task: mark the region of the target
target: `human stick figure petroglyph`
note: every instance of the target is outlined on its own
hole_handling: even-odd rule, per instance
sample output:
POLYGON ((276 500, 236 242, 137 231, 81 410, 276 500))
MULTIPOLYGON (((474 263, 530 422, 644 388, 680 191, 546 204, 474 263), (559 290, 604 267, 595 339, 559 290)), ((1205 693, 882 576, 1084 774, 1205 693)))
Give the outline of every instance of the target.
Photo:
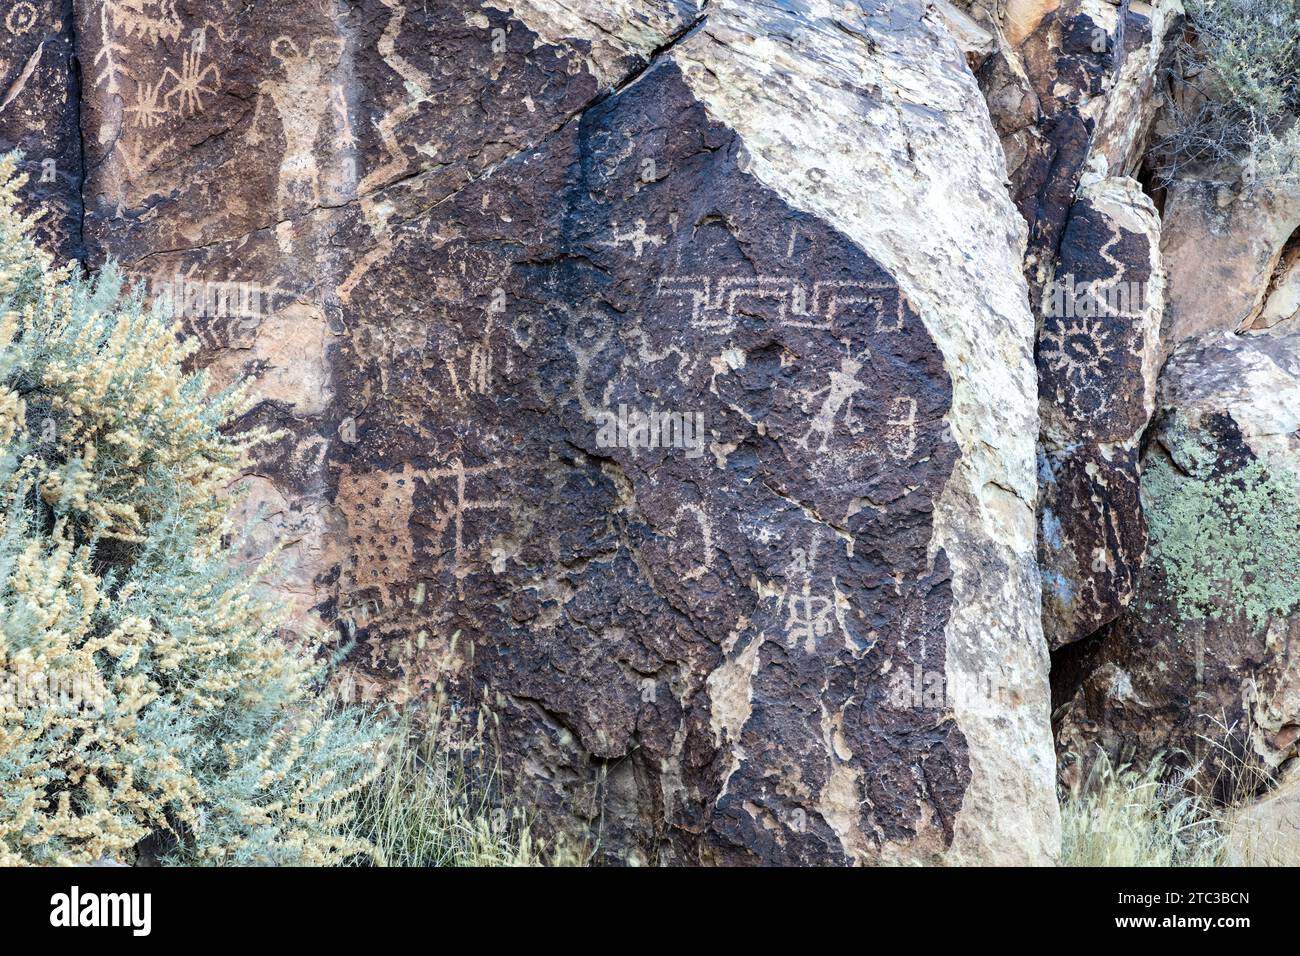
MULTIPOLYGON (((808 431, 797 442, 798 446, 810 451, 810 443, 815 436, 820 439, 816 451, 826 451, 838 417, 843 410, 845 424, 852 430, 856 424, 852 403, 853 397, 868 387, 857 377, 864 367, 862 360, 849 356, 842 356, 839 369, 831 370, 827 386, 806 395, 805 403, 820 396, 825 396, 820 406, 814 415, 808 431)), ((864 351, 868 359, 871 353, 864 351)))
POLYGON ((848 602, 839 590, 837 578, 831 577, 831 595, 827 595, 815 585, 817 560, 822 534, 820 529, 814 529, 810 535, 807 549, 798 546, 792 550, 792 560, 785 570, 786 582, 776 602, 777 614, 784 613, 785 645, 790 649, 802 646, 807 654, 816 653, 819 640, 828 636, 837 628, 844 637, 846 645, 850 644, 848 627, 843 614, 848 602))

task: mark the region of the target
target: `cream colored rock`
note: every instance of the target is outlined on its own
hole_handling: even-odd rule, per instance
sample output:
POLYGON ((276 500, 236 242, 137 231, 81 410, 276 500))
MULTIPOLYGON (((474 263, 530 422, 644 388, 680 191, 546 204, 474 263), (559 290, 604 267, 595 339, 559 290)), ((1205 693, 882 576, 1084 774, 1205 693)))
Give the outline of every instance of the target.
POLYGON ((584 56, 586 66, 604 87, 612 86, 624 78, 635 61, 648 59, 651 53, 691 26, 698 15, 696 0, 604 0, 600 2, 559 3, 554 0, 484 0, 485 7, 509 12, 538 34, 540 43, 572 48, 574 39, 586 40, 590 49, 584 56))
POLYGON ((1294 772, 1287 775, 1275 789, 1259 800, 1241 809, 1233 815, 1227 837, 1226 864, 1234 866, 1294 866, 1300 863, 1300 775, 1294 772))
POLYGON ((1269 294, 1259 315, 1252 324, 1253 329, 1271 328, 1285 321, 1292 320, 1300 314, 1300 246, 1289 244, 1278 265, 1269 294))
MULTIPOLYGON (((1092 174, 1102 176, 1135 176, 1149 142, 1151 129, 1161 100, 1157 92, 1161 58, 1166 55, 1171 29, 1184 12, 1181 0, 1156 0, 1150 6, 1135 3, 1129 8, 1148 17, 1150 38, 1126 55, 1121 67, 1104 96, 1091 145, 1089 165, 1092 174)), ((1083 181, 1087 181, 1089 174, 1085 173, 1083 181)))
POLYGON ((942 15, 949 30, 965 54, 972 70, 977 70, 987 57, 997 49, 997 39, 995 34, 970 15, 946 0, 934 0, 934 6, 942 15))
POLYGON ((1006 0, 1002 8, 1001 24, 1008 46, 1013 49, 1018 48, 1038 27, 1044 18, 1059 7, 1061 0, 1006 0))
POLYGON ((1300 226, 1300 194, 1259 189, 1239 195, 1230 186, 1212 181, 1182 180, 1171 185, 1163 216, 1162 253, 1168 276, 1168 305, 1161 334, 1166 355, 1184 341, 1209 330, 1243 330, 1255 325, 1286 243, 1300 226))

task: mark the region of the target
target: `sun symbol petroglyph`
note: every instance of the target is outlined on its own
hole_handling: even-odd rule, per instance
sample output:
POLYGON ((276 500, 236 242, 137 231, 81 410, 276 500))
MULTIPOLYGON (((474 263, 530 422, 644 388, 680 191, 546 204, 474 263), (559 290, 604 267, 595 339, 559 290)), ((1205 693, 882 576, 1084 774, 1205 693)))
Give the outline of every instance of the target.
POLYGON ((1040 340, 1039 355, 1041 361, 1064 389, 1064 397, 1072 411, 1085 417, 1105 414, 1112 405, 1105 377, 1113 366, 1118 334, 1104 319, 1076 316, 1072 317, 1049 317, 1045 322, 1040 340))
POLYGON ((22 0, 14 5, 5 18, 5 26, 12 35, 22 35, 28 32, 35 26, 38 16, 35 6, 28 0, 22 0))

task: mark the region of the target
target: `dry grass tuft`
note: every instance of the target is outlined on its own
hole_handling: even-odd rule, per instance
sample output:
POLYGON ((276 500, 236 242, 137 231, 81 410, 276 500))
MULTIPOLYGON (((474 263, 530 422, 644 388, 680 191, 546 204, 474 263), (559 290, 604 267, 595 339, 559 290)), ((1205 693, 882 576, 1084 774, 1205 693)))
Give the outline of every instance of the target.
POLYGON ((375 860, 382 865, 401 867, 497 867, 583 865, 588 855, 561 843, 548 843, 535 836, 529 815, 517 807, 507 808, 503 799, 499 764, 487 756, 480 730, 470 731, 447 717, 444 705, 434 703, 422 720, 406 716, 397 727, 381 775, 358 796, 355 837, 369 841, 376 848, 375 860))

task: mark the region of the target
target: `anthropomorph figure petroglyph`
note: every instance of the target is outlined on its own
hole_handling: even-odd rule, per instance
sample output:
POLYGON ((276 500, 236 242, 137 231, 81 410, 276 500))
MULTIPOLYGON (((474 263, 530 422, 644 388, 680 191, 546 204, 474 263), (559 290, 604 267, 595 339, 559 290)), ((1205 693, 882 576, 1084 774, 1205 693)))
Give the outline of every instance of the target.
POLYGON ((828 440, 833 432, 836 419, 843 408, 845 424, 851 427, 855 422, 851 401, 854 395, 865 390, 866 386, 858 378, 858 373, 863 369, 862 361, 845 355, 841 360, 840 368, 829 373, 829 382, 827 386, 807 395, 808 400, 825 395, 821 406, 813 417, 809 430, 798 442, 799 447, 810 451, 810 441, 817 435, 820 440, 815 451, 826 451, 828 440))
POLYGON ((267 99, 273 104, 279 117, 285 145, 279 171, 278 204, 280 213, 295 205, 312 205, 320 202, 319 171, 314 150, 326 113, 336 106, 336 99, 321 92, 325 77, 338 63, 342 53, 342 41, 334 37, 320 37, 312 40, 304 56, 293 38, 282 36, 271 42, 271 53, 285 71, 282 79, 266 79, 261 84, 246 142, 254 146, 261 143, 263 136, 259 126, 267 99))

